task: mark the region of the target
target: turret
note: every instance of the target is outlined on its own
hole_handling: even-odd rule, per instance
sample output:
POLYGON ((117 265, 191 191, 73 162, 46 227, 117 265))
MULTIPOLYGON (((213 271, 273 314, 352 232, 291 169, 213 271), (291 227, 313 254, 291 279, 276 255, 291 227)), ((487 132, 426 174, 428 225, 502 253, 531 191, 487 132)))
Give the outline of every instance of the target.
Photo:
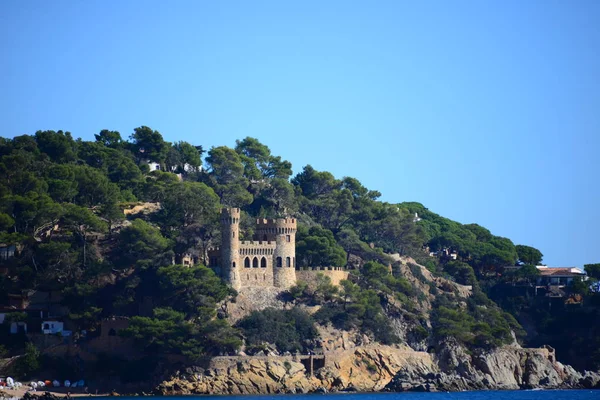
POLYGON ((288 288, 296 284, 295 263, 295 245, 296 219, 292 218, 278 219, 273 220, 261 219, 257 219, 256 235, 256 239, 264 241, 272 241, 277 242, 273 256, 273 268, 274 286, 281 288, 288 288))
POLYGON ((240 243, 239 238, 240 208, 223 208, 221 211, 221 232, 222 236, 221 245, 221 269, 223 278, 227 280, 234 289, 241 289, 239 254, 239 247, 240 243))

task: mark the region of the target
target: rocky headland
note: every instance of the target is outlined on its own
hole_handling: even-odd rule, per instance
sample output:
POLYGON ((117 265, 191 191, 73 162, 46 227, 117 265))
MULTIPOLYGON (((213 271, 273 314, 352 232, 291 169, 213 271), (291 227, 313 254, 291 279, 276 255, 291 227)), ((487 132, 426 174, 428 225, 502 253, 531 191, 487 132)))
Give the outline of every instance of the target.
POLYGON ((418 351, 405 347, 395 347, 373 344, 325 353, 324 366, 312 372, 305 361, 290 356, 238 357, 216 358, 209 368, 188 368, 157 387, 156 392, 165 395, 201 394, 247 394, 370 391, 451 391, 474 390, 506 390, 539 388, 552 389, 599 388, 600 376, 594 372, 579 373, 572 368, 556 361, 552 348, 529 349, 506 347, 487 352, 470 353, 453 343, 444 343, 442 352, 435 354, 418 351))
MULTIPOLYGON (((600 388, 600 374, 588 371, 581 373, 557 361, 554 349, 548 346, 541 348, 523 348, 517 342, 490 350, 468 349, 451 338, 441 343, 429 343, 413 336, 410 316, 390 298, 386 311, 396 335, 401 338, 404 344, 390 346, 382 345, 359 333, 339 330, 329 326, 319 326, 321 353, 316 355, 280 355, 275 352, 253 356, 214 357, 206 368, 194 367, 180 371, 156 387, 155 392, 165 395, 200 394, 247 394, 369 391, 436 391, 546 389, 600 388)), ((425 268, 409 258, 395 257, 402 274, 424 293, 428 293, 427 287, 433 285, 441 292, 454 293, 458 301, 471 295, 471 288, 433 275, 425 268)), ((291 306, 278 298, 278 291, 254 290, 250 288, 240 290, 235 303, 223 304, 222 311, 233 323, 253 311, 268 307, 283 308, 291 306)), ((418 305, 418 311, 428 319, 435 297, 429 293, 418 305)), ((307 311, 311 313, 316 309, 307 307, 307 311)))

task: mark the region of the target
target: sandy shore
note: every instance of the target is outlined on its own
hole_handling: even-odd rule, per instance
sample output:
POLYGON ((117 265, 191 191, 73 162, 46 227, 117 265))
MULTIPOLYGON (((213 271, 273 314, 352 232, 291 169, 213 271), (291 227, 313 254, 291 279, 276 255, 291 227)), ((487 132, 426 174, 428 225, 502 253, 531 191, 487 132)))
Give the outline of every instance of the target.
MULTIPOLYGON (((97 395, 94 390, 93 394, 91 393, 85 393, 83 388, 76 388, 72 389, 61 387, 55 388, 53 387, 49 388, 44 388, 33 393, 37 395, 41 395, 45 392, 49 392, 57 396, 62 397, 66 397, 68 391, 71 397, 79 397, 102 396, 107 396, 109 393, 102 393, 98 392, 97 395)), ((25 393, 32 390, 28 387, 22 387, 18 389, 8 389, 4 387, 0 387, 0 393, 3 392, 6 393, 7 397, 13 397, 22 398, 25 393)), ((4 396, 0 394, 0 398, 4 396)))

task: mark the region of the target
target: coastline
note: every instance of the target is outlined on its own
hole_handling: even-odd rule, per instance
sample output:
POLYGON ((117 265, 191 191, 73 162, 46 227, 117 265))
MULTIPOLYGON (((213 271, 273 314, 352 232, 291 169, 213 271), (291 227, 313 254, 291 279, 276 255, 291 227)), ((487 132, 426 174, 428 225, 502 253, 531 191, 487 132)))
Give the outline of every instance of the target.
POLYGON ((68 392, 70 397, 103 397, 111 395, 110 393, 100 392, 86 393, 82 390, 78 390, 61 387, 55 388, 45 388, 42 390, 33 391, 28 387, 24 386, 16 389, 0 388, 0 399, 4 397, 9 398, 17 398, 21 399, 28 393, 31 395, 38 397, 43 395, 47 392, 56 397, 66 398, 68 392))

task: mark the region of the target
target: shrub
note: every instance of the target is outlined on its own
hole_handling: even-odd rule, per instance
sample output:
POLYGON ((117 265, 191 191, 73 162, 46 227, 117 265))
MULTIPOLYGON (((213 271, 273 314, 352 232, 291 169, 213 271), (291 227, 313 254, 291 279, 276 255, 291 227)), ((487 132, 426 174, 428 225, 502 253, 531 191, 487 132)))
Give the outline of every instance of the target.
POLYGON ((275 345, 280 352, 286 352, 305 351, 312 347, 310 342, 318 337, 318 333, 314 325, 314 321, 310 315, 303 311, 296 308, 289 310, 278 310, 270 308, 260 311, 255 311, 243 319, 238 323, 238 327, 242 329, 247 340, 247 344, 251 346, 256 346, 266 342, 275 345))

